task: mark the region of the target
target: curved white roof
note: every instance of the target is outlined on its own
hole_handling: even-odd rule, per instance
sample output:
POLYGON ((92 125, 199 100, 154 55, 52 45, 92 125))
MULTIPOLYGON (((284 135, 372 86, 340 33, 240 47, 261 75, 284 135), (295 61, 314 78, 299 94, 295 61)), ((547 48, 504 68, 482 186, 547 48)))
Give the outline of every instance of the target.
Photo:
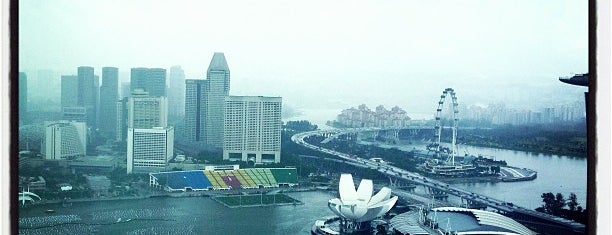
MULTIPOLYGON (((510 218, 507 217, 500 214, 488 211, 472 209, 453 207, 441 207, 433 209, 433 211, 444 212, 468 212, 472 214, 476 219, 480 225, 487 225, 501 228, 512 231, 513 233, 504 232, 498 231, 487 231, 486 235, 487 234, 509 234, 532 235, 537 234, 523 225, 510 218)), ((483 234, 483 231, 475 232, 477 231, 470 231, 468 232, 460 232, 457 234, 483 234)))
POLYGON ((357 194, 355 189, 353 180, 352 175, 348 174, 342 174, 340 178, 339 185, 339 194, 341 199, 348 202, 349 201, 351 202, 356 200, 357 198, 357 194))
POLYGON ((376 195, 372 196, 373 190, 373 184, 371 180, 365 179, 362 180, 357 190, 355 190, 352 174, 342 174, 340 178, 339 189, 340 198, 335 198, 328 201, 328 207, 338 216, 359 222, 369 221, 375 218, 383 215, 393 207, 397 201, 397 196, 391 197, 391 191, 389 188, 383 187, 376 195))
POLYGON ((19 197, 22 197, 23 196, 31 198, 31 197, 28 196, 33 196, 37 198, 39 199, 37 200, 41 200, 40 196, 37 195, 37 194, 27 191, 25 192, 21 192, 19 193, 19 197))

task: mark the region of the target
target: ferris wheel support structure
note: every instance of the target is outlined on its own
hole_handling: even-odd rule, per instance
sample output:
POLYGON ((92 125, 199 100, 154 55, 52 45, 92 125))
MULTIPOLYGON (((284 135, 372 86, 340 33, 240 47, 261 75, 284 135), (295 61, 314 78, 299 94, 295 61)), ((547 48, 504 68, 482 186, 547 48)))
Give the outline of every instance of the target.
POLYGON ((451 125, 452 133, 452 139, 450 152, 446 162, 451 165, 455 165, 455 157, 457 152, 456 141, 458 124, 458 120, 457 116, 458 112, 458 105, 455 91, 451 88, 446 88, 443 92, 438 103, 438 107, 436 112, 435 121, 435 125, 434 129, 436 144, 437 142, 436 151, 436 156, 440 157, 441 151, 441 139, 442 131, 441 120, 444 103, 447 97, 450 95, 452 103, 451 107, 452 109, 452 127, 451 125))

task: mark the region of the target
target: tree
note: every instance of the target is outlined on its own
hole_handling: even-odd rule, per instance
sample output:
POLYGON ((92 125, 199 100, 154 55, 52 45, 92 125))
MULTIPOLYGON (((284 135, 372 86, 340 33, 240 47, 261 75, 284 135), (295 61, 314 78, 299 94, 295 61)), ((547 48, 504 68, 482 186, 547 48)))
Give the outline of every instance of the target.
POLYGON ((569 202, 567 202, 567 206, 568 206, 570 211, 574 211, 578 208, 583 209, 577 205, 579 205, 579 203, 577 201, 577 195, 576 197, 575 193, 570 193, 569 199, 568 197, 569 202))
POLYGON ((562 208, 565 207, 566 203, 566 201, 561 193, 557 193, 555 197, 553 212, 554 215, 558 215, 562 208))
POLYGON ((301 120, 299 121, 288 121, 284 126, 284 128, 293 130, 299 132, 303 132, 315 130, 319 127, 318 126, 310 123, 309 121, 305 120, 301 120))
POLYGON ((555 197, 553 193, 551 192, 547 193, 543 193, 541 197, 542 197, 544 204, 541 208, 543 208, 543 212, 547 213, 552 214, 555 203, 555 197))
POLYGON ((382 235, 387 234, 386 228, 382 225, 379 225, 375 228, 377 228, 377 233, 375 234, 379 235, 378 234, 382 235))
POLYGON ((576 195, 573 193, 571 193, 567 200, 561 193, 554 194, 550 192, 548 193, 543 193, 541 197, 542 197, 544 204, 540 207, 536 208, 536 212, 537 211, 550 214, 583 223, 587 223, 587 215, 586 211, 578 204, 576 195), (563 209, 567 205, 570 209, 563 209))

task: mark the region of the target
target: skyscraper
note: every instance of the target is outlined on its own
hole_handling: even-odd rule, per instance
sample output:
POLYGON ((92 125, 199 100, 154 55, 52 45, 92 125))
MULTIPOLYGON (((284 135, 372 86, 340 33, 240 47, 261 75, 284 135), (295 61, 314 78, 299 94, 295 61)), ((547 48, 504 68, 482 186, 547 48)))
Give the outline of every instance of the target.
POLYGON ((167 127, 167 122, 168 110, 166 97, 151 97, 148 93, 141 90, 137 90, 132 93, 132 96, 128 98, 128 117, 127 126, 128 128, 145 129, 156 127, 167 127))
MULTIPOLYGON (((35 76, 28 76, 29 84, 28 90, 30 91, 29 97, 30 101, 34 101, 34 103, 42 101, 45 102, 51 101, 52 102, 45 106, 38 108, 42 108, 46 110, 56 110, 57 107, 54 107, 55 103, 59 104, 60 99, 61 101, 60 93, 58 92, 61 88, 61 82, 59 78, 60 76, 56 71, 47 69, 41 69, 36 71, 35 76)), ((30 72, 28 75, 32 75, 30 72)), ((42 111, 41 109, 36 111, 42 111)))
POLYGON ((61 77, 61 107, 73 107, 78 106, 79 100, 79 81, 77 76, 71 75, 65 75, 61 77))
POLYGON ((126 97, 119 100, 117 101, 116 106, 116 121, 117 119, 116 126, 116 133, 115 140, 121 142, 126 140, 127 134, 127 124, 128 116, 127 118, 128 113, 127 106, 128 101, 128 97, 126 97))
POLYGON ((280 162, 282 119, 281 121, 282 105, 282 97, 246 96, 227 96, 225 100, 224 134, 223 157, 224 160, 242 161, 251 161, 256 164, 269 163, 276 163, 280 162))
POLYGON ((187 79, 185 82, 186 86, 185 99, 185 138, 190 141, 196 142, 200 142, 204 141, 205 135, 205 121, 207 108, 205 99, 206 95, 206 87, 207 85, 206 80, 187 79))
POLYGON ((79 81, 78 76, 70 75, 61 76, 61 101, 62 119, 67 120, 87 123, 87 110, 85 106, 79 105, 79 96, 81 91, 79 89, 79 81))
POLYGON ((45 122, 45 137, 41 147, 41 153, 45 159, 53 160, 54 159, 69 159, 80 156, 85 156, 86 152, 86 123, 81 122, 58 121, 60 122, 45 122))
POLYGON ((78 78, 78 86, 77 105, 85 107, 87 111, 87 125, 95 127, 97 126, 96 120, 97 116, 97 97, 97 89, 95 80, 94 69, 93 67, 82 66, 77 68, 78 78))
POLYGON ((168 113, 167 100, 165 96, 151 96, 146 92, 141 89, 136 89, 128 99, 127 106, 127 172, 147 172, 164 170, 168 161, 173 155, 174 128, 167 126, 167 121, 168 113))
POLYGON ((19 123, 24 124, 28 122, 27 107, 27 77, 25 73, 21 72, 19 74, 18 87, 19 85, 18 105, 19 123))
POLYGON ((185 76, 184 72, 180 66, 174 66, 170 68, 169 74, 169 78, 170 82, 168 90, 168 95, 169 111, 170 119, 174 119, 182 117, 184 115, 185 107, 184 109, 185 101, 185 76))
POLYGON ((173 157, 174 127, 154 127, 156 128, 144 129, 138 129, 128 128, 127 155, 127 173, 144 173, 161 171, 166 170, 167 162, 173 157))
POLYGON ((141 89, 149 93, 150 96, 167 96, 166 91, 166 70, 161 68, 131 68, 130 91, 134 91, 137 89, 141 89))
POLYGON ((94 98, 95 106, 94 104, 95 110, 95 123, 94 127, 98 127, 99 125, 99 121, 100 115, 99 117, 100 111, 100 80, 98 75, 94 75, 94 98))
POLYGON ((118 86, 118 69, 113 67, 102 67, 102 85, 100 88, 100 111, 101 115, 99 119, 99 125, 100 133, 104 136, 108 138, 114 138, 116 135, 117 116, 118 86))
POLYGON ((207 75, 206 98, 206 105, 207 107, 205 125, 206 130, 205 143, 206 143, 212 146, 222 148, 223 146, 223 129, 224 113, 225 97, 229 96, 230 82, 230 72, 225 57, 223 53, 215 52, 208 68, 207 75))
POLYGON ((191 141, 196 141, 216 147, 223 148, 223 128, 225 99, 229 94, 230 72, 225 57, 223 53, 214 53, 207 72, 207 80, 200 80, 190 79, 186 80, 185 107, 185 131, 187 139, 191 141))
POLYGON ((122 100, 124 98, 130 97, 129 96, 131 95, 130 86, 130 82, 122 82, 121 85, 120 92, 122 100))

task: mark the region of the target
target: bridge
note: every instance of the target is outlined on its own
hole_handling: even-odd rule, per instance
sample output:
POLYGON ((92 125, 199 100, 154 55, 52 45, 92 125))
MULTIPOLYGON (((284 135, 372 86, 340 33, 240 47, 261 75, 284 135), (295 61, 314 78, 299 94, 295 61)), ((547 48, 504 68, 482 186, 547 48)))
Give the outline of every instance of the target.
MULTIPOLYGON (((435 129, 435 126, 421 125, 411 125, 413 126, 395 127, 373 127, 351 128, 335 128, 333 129, 321 130, 320 136, 321 135, 327 138, 320 143, 324 144, 343 135, 350 139, 355 138, 357 134, 362 133, 371 132, 373 135, 370 137, 375 137, 379 136, 389 140, 394 140, 399 141, 399 130, 406 130, 410 131, 411 135, 417 135, 421 131, 431 131, 432 134, 435 129)), ((491 128, 467 127, 463 127, 459 130, 487 129, 491 128)), ((444 129, 451 127, 442 127, 444 129)))
POLYGON ((353 128, 355 129, 333 130, 319 130, 295 134, 290 139, 295 143, 311 149, 336 156, 344 160, 344 162, 352 165, 376 170, 389 177, 409 181, 421 185, 438 194, 448 194, 456 196, 466 201, 468 205, 480 205, 495 209, 501 213, 514 219, 539 231, 543 231, 550 234, 585 234, 585 225, 577 222, 539 212, 526 208, 518 206, 508 202, 481 195, 458 188, 452 186, 446 183, 429 178, 416 173, 407 171, 397 167, 364 159, 357 156, 339 152, 313 145, 304 141, 305 138, 316 135, 335 138, 343 134, 348 134, 363 131, 371 131, 382 130, 377 128, 353 128))

